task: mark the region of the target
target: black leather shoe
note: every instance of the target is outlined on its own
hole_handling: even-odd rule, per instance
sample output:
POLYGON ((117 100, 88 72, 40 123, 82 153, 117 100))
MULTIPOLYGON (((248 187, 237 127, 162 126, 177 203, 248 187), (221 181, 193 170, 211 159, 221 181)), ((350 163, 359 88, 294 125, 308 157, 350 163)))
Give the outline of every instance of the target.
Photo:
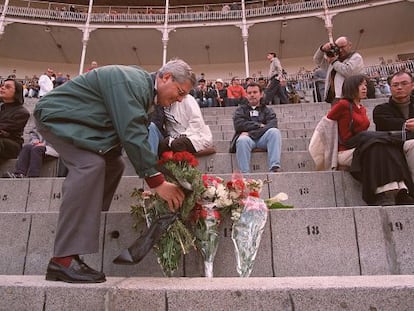
POLYGON ((396 205, 414 205, 414 198, 408 194, 407 190, 404 189, 399 191, 396 197, 396 205))
POLYGON ((375 197, 375 201, 373 205, 382 206, 390 206, 395 205, 395 198, 393 193, 391 192, 381 192, 383 193, 376 194, 375 197))
POLYGON ((95 270, 90 267, 81 260, 78 256, 74 256, 69 267, 64 266, 51 260, 50 261, 47 268, 46 280, 53 281, 62 281, 70 283, 101 283, 107 281, 104 273, 95 270))
POLYGON ((270 169, 270 172, 278 173, 283 171, 282 170, 280 167, 274 166, 270 169))

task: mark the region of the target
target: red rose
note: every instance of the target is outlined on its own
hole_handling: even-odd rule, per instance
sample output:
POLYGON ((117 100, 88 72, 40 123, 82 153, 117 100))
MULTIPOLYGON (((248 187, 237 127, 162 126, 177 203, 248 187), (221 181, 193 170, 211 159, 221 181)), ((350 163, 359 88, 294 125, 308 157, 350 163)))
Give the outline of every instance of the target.
POLYGON ((259 198, 260 196, 259 192, 257 191, 251 191, 248 195, 250 196, 259 198))
POLYGON ((206 219, 208 215, 208 213, 206 209, 204 208, 203 207, 200 211, 200 216, 202 219, 206 219))
POLYGON ((163 153, 161 157, 162 160, 167 161, 173 159, 173 156, 175 154, 171 151, 167 151, 163 153))

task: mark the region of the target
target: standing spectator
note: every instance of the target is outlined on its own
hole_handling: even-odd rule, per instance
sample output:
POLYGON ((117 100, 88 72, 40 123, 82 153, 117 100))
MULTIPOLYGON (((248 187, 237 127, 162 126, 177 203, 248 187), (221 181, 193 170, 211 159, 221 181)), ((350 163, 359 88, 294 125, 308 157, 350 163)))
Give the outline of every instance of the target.
POLYGON ((22 84, 15 80, 11 79, 6 79, 0 89, 0 161, 16 158, 20 152, 23 142, 23 131, 30 116, 29 111, 23 107, 24 100, 23 93, 23 88, 22 84))
POLYGON ((231 85, 227 87, 227 94, 229 106, 237 106, 242 103, 245 102, 246 96, 247 95, 245 90, 242 85, 241 86, 240 79, 237 77, 233 77, 231 80, 231 85))
POLYGON ((52 79, 53 71, 52 69, 48 68, 46 73, 40 76, 39 79, 38 83, 39 85, 39 95, 40 99, 42 97, 52 90, 54 86, 52 79))
POLYGON ((239 106, 235 112, 233 118, 235 133, 231 143, 230 152, 236 152, 236 156, 241 173, 249 173, 250 167, 251 153, 253 149, 258 148, 267 150, 268 156, 268 166, 270 172, 279 172, 281 168, 280 166, 281 150, 281 134, 277 126, 277 120, 276 115, 273 110, 267 107, 261 100, 263 96, 263 91, 257 83, 251 83, 247 88, 247 98, 248 102, 239 106))
POLYGON ((268 82, 267 87, 265 90, 265 98, 264 100, 266 105, 272 104, 275 96, 277 95, 279 98, 279 104, 288 104, 289 102, 286 93, 283 88, 280 84, 280 80, 282 77, 283 70, 281 64, 279 60, 274 52, 267 53, 267 59, 270 63, 268 75, 268 82))
POLYGON ((347 37, 339 37, 335 42, 335 44, 328 42, 318 48, 313 56, 314 62, 324 70, 326 70, 325 91, 324 97, 325 101, 332 104, 341 98, 342 94, 342 85, 345 78, 353 75, 362 74, 364 70, 364 65, 362 56, 358 53, 352 50, 352 44, 347 37))
POLYGON ((53 145, 67 169, 68 173, 63 185, 64 189, 54 244, 54 255, 47 266, 46 279, 74 283, 97 283, 106 281, 104 273, 95 270, 86 265, 78 255, 96 253, 99 249, 99 235, 101 212, 108 210, 123 173, 124 165, 121 151, 123 147, 138 175, 167 202, 171 211, 177 210, 184 200, 184 193, 179 187, 166 181, 161 173, 156 170, 157 158, 152 152, 148 140, 148 111, 154 103, 165 107, 183 99, 194 86, 196 79, 192 70, 183 60, 175 59, 166 63, 157 73, 151 74, 138 67, 116 65, 99 67, 90 72, 78 76, 55 89, 40 100, 33 111, 38 130, 47 141, 53 145))
POLYGON ((414 181, 414 99, 412 95, 414 87, 413 77, 409 72, 401 71, 393 74, 390 78, 391 96, 387 103, 381 104, 376 106, 373 111, 373 118, 377 131, 407 131, 407 136, 408 140, 405 142, 403 147, 412 178, 414 181))
POLYGON ((316 93, 316 100, 317 102, 321 102, 324 101, 325 97, 325 86, 326 74, 326 70, 323 69, 319 67, 317 68, 316 68, 313 74, 314 81, 315 85, 316 93))

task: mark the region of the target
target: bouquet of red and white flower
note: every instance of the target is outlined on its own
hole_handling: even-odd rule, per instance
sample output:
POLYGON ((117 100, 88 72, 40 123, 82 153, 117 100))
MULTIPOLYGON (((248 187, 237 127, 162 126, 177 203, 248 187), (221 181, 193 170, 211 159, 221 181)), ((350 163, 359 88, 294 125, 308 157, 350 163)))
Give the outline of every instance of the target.
POLYGON ((198 249, 204 259, 205 276, 213 277, 213 264, 219 241, 219 226, 223 217, 230 213, 233 221, 232 238, 235 246, 237 262, 237 270, 240 276, 250 276, 267 218, 268 207, 277 208, 289 207, 277 202, 287 199, 287 194, 281 193, 272 199, 262 200, 259 196, 263 186, 263 180, 245 179, 241 175, 234 177, 230 182, 225 182, 222 178, 209 175, 204 175, 195 167, 199 164, 194 156, 187 152, 164 152, 159 162, 165 170, 165 176, 168 181, 178 184, 183 188, 187 188, 185 200, 179 210, 175 213, 171 213, 166 202, 153 192, 135 189, 131 195, 137 199, 137 204, 131 206, 131 213, 136 221, 135 226, 143 222, 147 225, 148 230, 138 238, 132 246, 121 253, 113 262, 120 264, 134 264, 142 260, 149 250, 153 248, 163 271, 165 275, 170 276, 177 270, 182 256, 194 248, 198 249))
MULTIPOLYGON (((162 154, 159 164, 162 165, 171 172, 172 176, 165 176, 168 181, 178 184, 185 182, 190 185, 191 191, 187 191, 185 199, 182 205, 172 220, 172 224, 167 223, 161 235, 153 248, 157 256, 160 265, 165 275, 171 276, 178 268, 182 255, 188 253, 191 249, 195 248, 193 233, 191 231, 191 218, 193 209, 205 189, 201 179, 202 173, 195 167, 199 164, 194 156, 187 152, 166 152, 162 154)), ((171 212, 168 207, 168 204, 155 193, 135 189, 132 195, 137 198, 137 204, 132 206, 132 215, 136 220, 136 225, 144 220, 150 229, 154 222, 159 222, 165 219, 171 219, 171 212)))
POLYGON ((263 180, 247 179, 240 176, 236 176, 226 184, 230 191, 230 195, 235 202, 234 208, 232 210, 232 218, 233 222, 232 229, 232 239, 234 244, 237 263, 237 271, 241 277, 246 277, 250 276, 260 243, 262 234, 268 217, 268 206, 277 201, 286 200, 288 195, 281 193, 277 195, 279 196, 265 201, 259 197, 263 187, 263 180))
POLYGON ((223 217, 223 214, 233 203, 229 196, 229 192, 222 178, 208 175, 203 175, 202 177, 205 190, 202 194, 200 199, 196 206, 194 219, 195 223, 195 229, 196 245, 204 260, 204 269, 206 277, 213 277, 213 264, 218 245, 219 237, 219 226, 223 217))

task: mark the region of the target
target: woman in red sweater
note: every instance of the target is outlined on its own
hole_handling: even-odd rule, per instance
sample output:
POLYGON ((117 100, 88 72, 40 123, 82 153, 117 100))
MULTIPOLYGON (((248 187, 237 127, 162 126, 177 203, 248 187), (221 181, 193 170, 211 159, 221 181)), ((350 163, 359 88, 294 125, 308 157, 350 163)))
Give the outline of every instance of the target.
POLYGON ((370 124, 370 122, 366 112, 366 108, 362 105, 361 100, 366 98, 367 90, 367 82, 365 76, 361 75, 356 75, 348 78, 346 83, 343 84, 343 98, 333 105, 327 116, 330 119, 338 122, 338 133, 339 137, 338 156, 338 165, 350 167, 352 160, 352 154, 355 148, 349 149, 347 148, 346 143, 349 139, 359 132, 367 130, 370 124), (352 113, 352 120, 351 117, 351 111, 352 113))
POLYGON ((365 107, 361 103, 361 99, 366 98, 367 88, 367 81, 364 75, 355 75, 345 79, 342 91, 343 98, 332 107, 326 118, 338 121, 339 144, 338 149, 338 165, 350 166, 350 173, 362 183, 362 197, 369 205, 409 205, 414 204, 414 199, 411 195, 414 191, 414 187, 402 149, 402 142, 386 134, 365 132, 368 128, 370 123, 365 107), (354 138, 356 148, 350 148, 350 138, 354 138), (356 136, 359 132, 364 135, 356 136))

